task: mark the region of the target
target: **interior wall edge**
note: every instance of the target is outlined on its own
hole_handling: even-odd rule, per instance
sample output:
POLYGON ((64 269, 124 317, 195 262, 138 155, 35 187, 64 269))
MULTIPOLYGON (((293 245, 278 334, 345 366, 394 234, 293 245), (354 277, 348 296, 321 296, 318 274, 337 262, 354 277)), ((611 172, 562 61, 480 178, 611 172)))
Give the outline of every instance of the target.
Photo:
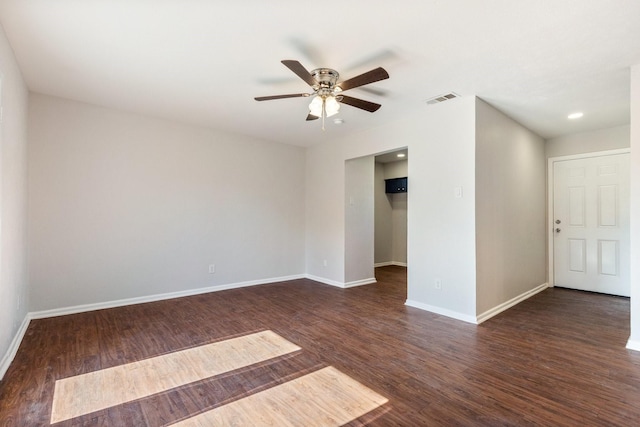
MULTIPOLYGON (((640 259, 640 63, 631 67, 630 82, 631 86, 630 95, 630 146, 631 150, 630 157, 630 242, 630 254, 631 260, 640 259)), ((630 310, 630 333, 629 342, 637 344, 634 348, 640 351, 640 267, 638 263, 631 261, 630 266, 630 288, 631 293, 630 310)))
POLYGON ((24 328, 24 319, 30 307, 28 284, 27 258, 27 222, 26 218, 27 200, 27 111, 28 90, 13 50, 2 26, 0 26, 0 104, 2 108, 2 116, 0 126, 0 353, 0 380, 18 347, 24 328))
POLYGON ((408 267, 408 263, 404 262, 396 261, 386 261, 384 262, 374 263, 374 268, 382 267, 387 266, 393 266, 408 267))
POLYGON ((394 265, 392 261, 386 261, 382 262, 374 263, 374 268, 383 267, 387 266, 394 265))
POLYGON ((500 304, 488 310, 477 316, 477 322, 478 324, 482 323, 514 306, 539 293, 550 287, 549 286, 549 283, 544 283, 530 290, 526 291, 510 300, 500 304))
POLYGON ((360 286, 377 283, 377 281, 374 276, 370 278, 369 278, 348 282, 347 281, 344 285, 345 288, 350 288, 360 286))
POLYGON ((477 318, 466 314, 450 310, 440 307, 422 303, 414 300, 407 299, 404 305, 411 307, 419 309, 440 315, 463 321, 468 323, 477 324, 477 318))
POLYGON ((5 354, 2 358, 0 362, 0 381, 1 381, 15 357, 29 325, 32 318, 29 312, 26 316, 25 316, 21 325, 11 342, 5 354))
POLYGON ((332 286, 341 288, 345 288, 345 283, 326 278, 321 277, 310 274, 306 273, 308 274, 305 274, 305 278, 324 284, 332 286))

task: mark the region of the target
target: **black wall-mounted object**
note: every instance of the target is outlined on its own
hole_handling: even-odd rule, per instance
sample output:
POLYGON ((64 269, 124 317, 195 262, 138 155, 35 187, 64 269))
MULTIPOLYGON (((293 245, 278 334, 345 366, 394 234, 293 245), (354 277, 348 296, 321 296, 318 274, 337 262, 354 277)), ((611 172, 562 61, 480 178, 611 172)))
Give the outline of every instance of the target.
POLYGON ((408 181, 407 177, 400 177, 402 178, 385 179, 385 193, 402 193, 407 192, 407 188, 408 181))

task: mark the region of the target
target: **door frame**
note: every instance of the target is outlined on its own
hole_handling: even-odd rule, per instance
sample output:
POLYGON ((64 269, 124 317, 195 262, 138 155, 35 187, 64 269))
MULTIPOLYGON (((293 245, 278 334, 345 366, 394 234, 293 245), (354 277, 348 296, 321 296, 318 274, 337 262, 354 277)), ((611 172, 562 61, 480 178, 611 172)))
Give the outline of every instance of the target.
POLYGON ((622 149, 617 149, 570 155, 554 157, 548 158, 547 169, 547 236, 548 258, 548 283, 549 287, 555 287, 554 257, 554 226, 553 222, 554 214, 554 186, 555 182, 554 171, 554 166, 555 162, 613 155, 631 153, 631 148, 624 148, 622 149))

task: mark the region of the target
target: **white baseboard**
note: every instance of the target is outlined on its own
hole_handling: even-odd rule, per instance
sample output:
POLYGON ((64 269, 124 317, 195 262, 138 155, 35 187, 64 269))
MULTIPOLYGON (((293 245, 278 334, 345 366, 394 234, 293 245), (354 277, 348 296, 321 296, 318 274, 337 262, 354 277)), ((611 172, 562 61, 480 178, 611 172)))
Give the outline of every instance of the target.
POLYGON ((31 319, 38 319, 79 313, 97 310, 151 302, 196 295, 213 292, 271 283, 280 282, 305 278, 305 274, 296 275, 258 280, 219 285, 208 287, 168 293, 110 301, 106 302, 81 305, 41 311, 28 313, 31 319))
POLYGON ((28 313, 24 319, 21 325, 13 339, 7 351, 0 362, 0 380, 2 380, 5 374, 13 360, 22 341, 26 332, 31 319, 28 313))
POLYGON ((479 324, 527 299, 549 287, 548 283, 545 283, 525 292, 520 295, 493 308, 486 311, 478 316, 477 315, 476 323, 479 324))
POLYGON ((307 274, 305 277, 310 280, 337 287, 341 288, 345 287, 343 282, 340 282, 329 279, 307 274))
MULTIPOLYGON (((545 283, 525 292, 520 295, 493 308, 476 317, 471 316, 446 309, 410 300, 405 301, 405 305, 421 309, 470 323, 479 324, 504 311, 540 292, 548 288, 548 283, 545 283)), ((640 342, 639 345, 638 349, 640 349, 640 342)))
POLYGON ((636 351, 640 351, 640 341, 636 341, 629 339, 627 343, 626 348, 632 350, 636 351))
POLYGON ((356 281, 348 282, 340 282, 329 279, 307 274, 305 277, 310 280, 337 287, 342 288, 348 288, 370 284, 377 283, 377 280, 374 278, 369 278, 356 281))
POLYGON ((386 262, 374 263, 374 268, 383 267, 392 265, 394 264, 390 261, 386 262))
POLYGON ((370 284, 377 283, 377 281, 374 276, 373 278, 364 279, 356 281, 348 282, 344 283, 344 288, 348 288, 360 286, 370 284))
POLYGON ((326 284, 342 288, 346 288, 374 283, 376 283, 376 278, 371 278, 345 283, 339 282, 324 278, 305 274, 287 276, 242 282, 214 286, 175 292, 139 297, 96 303, 32 312, 28 315, 30 319, 39 319, 74 314, 91 311, 125 306, 196 295, 251 286, 294 280, 305 278, 326 284))
POLYGON ((469 323, 477 324, 476 317, 468 315, 450 310, 435 306, 411 300, 406 300, 405 305, 416 308, 431 312, 437 314, 442 315, 459 320, 469 323))
POLYGON ((386 262, 374 263, 374 268, 389 266, 393 265, 396 266, 407 267, 407 263, 405 262, 390 261, 386 262))

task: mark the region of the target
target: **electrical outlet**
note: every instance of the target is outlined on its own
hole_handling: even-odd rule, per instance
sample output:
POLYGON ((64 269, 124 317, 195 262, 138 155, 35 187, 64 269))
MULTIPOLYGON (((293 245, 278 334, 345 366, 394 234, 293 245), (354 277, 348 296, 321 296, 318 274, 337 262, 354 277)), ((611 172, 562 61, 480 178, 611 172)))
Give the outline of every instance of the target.
POLYGON ((326 267, 328 266, 327 260, 323 260, 323 266, 326 267))
POLYGON ((434 288, 439 290, 442 289, 442 283, 440 279, 435 279, 434 282, 434 288))
POLYGON ((215 272, 215 264, 210 264, 209 267, 209 274, 214 274, 215 272))

